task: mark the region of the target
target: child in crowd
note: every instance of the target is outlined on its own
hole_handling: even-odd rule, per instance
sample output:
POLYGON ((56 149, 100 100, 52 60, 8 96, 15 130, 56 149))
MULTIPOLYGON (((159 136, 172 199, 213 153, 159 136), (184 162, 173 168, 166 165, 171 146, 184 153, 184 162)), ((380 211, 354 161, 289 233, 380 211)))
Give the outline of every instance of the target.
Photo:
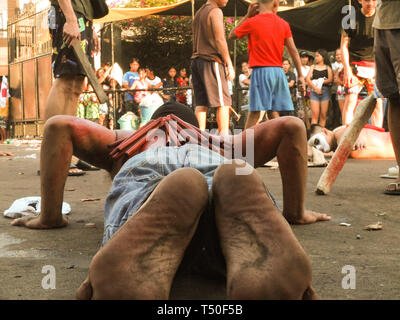
POLYGON ((301 64, 299 55, 293 39, 289 24, 284 20, 276 15, 279 5, 279 0, 260 0, 259 2, 250 4, 246 15, 230 33, 230 39, 235 39, 248 36, 249 58, 249 63, 252 70, 250 92, 250 101, 248 117, 245 127, 246 129, 255 125, 260 122, 263 116, 266 111, 271 111, 272 118, 279 117, 279 111, 294 111, 293 104, 287 83, 286 77, 282 68, 282 62, 284 47, 286 46, 298 72, 299 76, 298 80, 300 89, 304 91, 304 78, 301 72, 301 64))

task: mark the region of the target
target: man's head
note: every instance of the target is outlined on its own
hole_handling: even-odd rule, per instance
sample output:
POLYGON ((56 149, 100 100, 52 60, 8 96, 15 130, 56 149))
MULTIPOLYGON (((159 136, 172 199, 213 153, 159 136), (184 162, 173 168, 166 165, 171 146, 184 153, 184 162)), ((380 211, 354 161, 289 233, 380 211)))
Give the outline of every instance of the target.
POLYGON ((376 6, 377 2, 377 0, 362 0, 358 2, 360 2, 362 7, 362 13, 367 16, 372 15, 375 13, 376 6))
POLYGON ((314 125, 311 125, 310 133, 310 137, 308 141, 308 144, 313 147, 326 153, 327 152, 332 151, 336 145, 335 138, 333 131, 331 131, 317 124, 312 124, 314 125))
POLYGON ((258 2, 260 5, 261 6, 266 6, 270 7, 275 14, 278 10, 279 6, 279 0, 258 0, 258 2))
MULTIPOLYGON (((198 122, 196 117, 193 111, 188 107, 175 101, 171 102, 167 102, 158 108, 153 114, 151 118, 153 120, 163 117, 165 117, 172 114, 184 121, 198 128, 198 122)), ((165 139, 164 140, 165 136, 157 134, 148 139, 146 137, 146 141, 142 147, 141 147, 139 152, 145 151, 149 148, 155 146, 164 146, 168 143, 165 139)))
POLYGON ((218 7, 225 7, 227 4, 229 0, 213 0, 218 7))
POLYGON ((138 71, 140 64, 139 65, 139 60, 136 58, 132 58, 132 60, 130 64, 130 71, 136 73, 138 71))
POLYGON ((166 116, 170 114, 173 114, 178 117, 182 120, 196 127, 199 127, 198 121, 192 109, 189 107, 175 101, 173 102, 167 102, 157 109, 153 114, 151 118, 151 119, 155 119, 166 116))

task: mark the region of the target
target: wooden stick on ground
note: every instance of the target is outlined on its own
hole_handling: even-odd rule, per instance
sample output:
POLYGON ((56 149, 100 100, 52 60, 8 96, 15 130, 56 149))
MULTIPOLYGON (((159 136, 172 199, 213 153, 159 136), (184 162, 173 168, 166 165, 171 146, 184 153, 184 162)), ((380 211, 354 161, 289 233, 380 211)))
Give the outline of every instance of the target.
POLYGON ((367 122, 375 108, 376 104, 376 100, 372 94, 359 103, 356 109, 355 115, 353 120, 348 128, 345 132, 329 164, 325 169, 320 178, 315 192, 320 195, 325 195, 329 192, 339 173, 343 167, 362 129, 367 122))
POLYGON ((78 39, 74 39, 71 44, 78 61, 80 65, 84 70, 93 89, 96 94, 98 99, 101 104, 106 103, 107 99, 107 96, 102 87, 99 83, 97 78, 91 65, 81 47, 80 42, 78 39))
POLYGON ((308 106, 306 100, 304 96, 301 97, 302 101, 304 114, 304 120, 306 127, 307 131, 310 130, 311 124, 310 126, 310 121, 308 117, 308 106))

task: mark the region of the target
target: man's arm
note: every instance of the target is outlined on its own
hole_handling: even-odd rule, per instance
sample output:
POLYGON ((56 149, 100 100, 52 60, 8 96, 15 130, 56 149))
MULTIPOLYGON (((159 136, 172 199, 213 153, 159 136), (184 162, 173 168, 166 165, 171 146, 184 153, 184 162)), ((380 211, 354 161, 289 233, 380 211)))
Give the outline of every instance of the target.
POLYGON ((292 59, 298 74, 298 88, 299 90, 302 94, 303 95, 305 91, 305 82, 304 77, 302 73, 301 66, 301 62, 299 54, 293 39, 294 38, 290 37, 285 39, 284 43, 292 59))
POLYGON ((344 72, 344 84, 348 87, 353 76, 353 74, 350 65, 350 56, 348 47, 349 45, 350 39, 348 35, 343 31, 342 33, 341 40, 340 48, 342 57, 342 61, 344 72))
POLYGON ((225 31, 223 21, 223 15, 222 10, 218 9, 212 9, 209 15, 210 19, 211 31, 215 38, 215 42, 218 52, 221 56, 226 67, 228 72, 227 76, 229 81, 233 81, 235 74, 228 47, 227 42, 225 36, 225 31))
POLYGON ((44 229, 64 227, 68 224, 68 220, 61 213, 65 183, 68 175, 72 154, 83 160, 98 167, 111 172, 113 167, 113 161, 109 154, 110 150, 107 146, 116 140, 116 134, 112 131, 104 127, 89 121, 70 116, 56 116, 51 118, 46 122, 41 150, 40 170, 41 192, 41 212, 39 216, 30 216, 13 220, 11 225, 18 226, 23 226, 34 229, 44 229))
POLYGON ((307 172, 307 140, 305 127, 303 121, 294 117, 282 117, 264 122, 244 131, 243 133, 233 136, 233 147, 237 153, 240 149, 244 155, 244 160, 251 164, 256 168, 264 164, 272 159, 276 156, 278 160, 281 174, 283 193, 283 215, 290 223, 297 224, 306 224, 321 221, 330 220, 330 216, 304 209, 307 172), (253 152, 255 157, 249 160, 253 152), (250 135, 252 130, 254 139, 250 135))
POLYGON ((259 4, 256 2, 254 2, 249 5, 248 10, 246 14, 240 21, 231 31, 229 35, 229 39, 235 40, 238 39, 237 34, 236 36, 235 30, 248 18, 255 16, 258 12, 259 4))

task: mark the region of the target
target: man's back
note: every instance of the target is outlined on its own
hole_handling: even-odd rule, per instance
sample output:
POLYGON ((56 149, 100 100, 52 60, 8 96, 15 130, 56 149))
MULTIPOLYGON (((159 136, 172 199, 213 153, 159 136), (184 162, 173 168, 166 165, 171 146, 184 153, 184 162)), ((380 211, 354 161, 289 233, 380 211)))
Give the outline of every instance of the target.
POLYGON ((215 9, 220 10, 216 5, 210 3, 206 3, 197 11, 195 17, 193 21, 193 50, 192 59, 199 58, 210 61, 216 61, 222 64, 222 58, 218 51, 216 46, 215 41, 214 33, 209 30, 209 26, 208 19, 210 12, 215 9))

